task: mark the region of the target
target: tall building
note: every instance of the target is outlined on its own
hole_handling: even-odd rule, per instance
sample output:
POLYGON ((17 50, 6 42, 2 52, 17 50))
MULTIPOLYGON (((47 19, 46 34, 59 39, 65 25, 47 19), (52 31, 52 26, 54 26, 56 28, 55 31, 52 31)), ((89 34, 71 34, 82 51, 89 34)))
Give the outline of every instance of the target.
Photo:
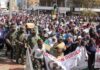
POLYGON ((65 3, 64 5, 65 1, 66 0, 40 0, 40 5, 43 6, 53 6, 54 1, 56 3, 57 3, 58 6, 63 7, 64 7, 65 3))
MULTIPOLYGON (((27 7, 37 6, 38 4, 39 6, 53 6, 54 2, 57 3, 57 5, 58 7, 64 7, 65 6, 65 2, 66 2, 66 5, 68 0, 17 0, 17 4, 19 6, 20 9, 25 9, 27 7)), ((67 6, 67 5, 66 6, 67 6)))
POLYGON ((12 10, 15 10, 13 11, 18 10, 17 1, 18 0, 12 0, 12 10))
POLYGON ((67 2, 67 0, 28 0, 27 1, 29 5, 34 5, 39 4, 41 6, 53 6, 53 3, 56 2, 58 6, 63 7, 65 6, 65 1, 67 2))
POLYGON ((29 0, 17 0, 17 5, 19 10, 25 10, 27 7, 27 1, 29 0))

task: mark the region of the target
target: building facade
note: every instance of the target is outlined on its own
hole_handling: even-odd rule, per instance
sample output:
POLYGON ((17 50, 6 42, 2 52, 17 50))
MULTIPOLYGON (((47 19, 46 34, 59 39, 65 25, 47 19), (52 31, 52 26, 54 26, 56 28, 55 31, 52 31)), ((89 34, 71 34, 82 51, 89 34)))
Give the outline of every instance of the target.
POLYGON ((65 5, 65 0, 40 0, 40 6, 53 6, 54 3, 56 3, 58 7, 64 7, 65 6, 64 3, 65 5))
POLYGON ((11 1, 12 5, 12 10, 15 10, 13 11, 18 10, 17 1, 18 0, 11 0, 12 2, 11 1))
POLYGON ((28 4, 31 4, 29 5, 33 4, 32 5, 39 4, 39 6, 53 6, 54 2, 55 3, 59 6, 57 7, 64 7, 65 5, 65 1, 67 5, 67 1, 69 0, 27 0, 28 4))
POLYGON ((54 3, 56 3, 58 7, 65 7, 66 6, 67 8, 68 4, 67 1, 69 0, 16 0, 18 1, 17 4, 19 7, 19 8, 23 8, 24 9, 27 5, 28 9, 30 7, 39 6, 43 6, 52 7, 54 3))

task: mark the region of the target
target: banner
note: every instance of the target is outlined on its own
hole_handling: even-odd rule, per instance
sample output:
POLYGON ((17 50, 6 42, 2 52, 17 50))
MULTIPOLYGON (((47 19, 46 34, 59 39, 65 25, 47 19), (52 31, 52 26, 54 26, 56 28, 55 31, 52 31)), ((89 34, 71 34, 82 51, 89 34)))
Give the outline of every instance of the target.
POLYGON ((47 70, 70 70, 74 68, 75 67, 77 67, 80 56, 81 58, 81 53, 80 49, 77 49, 77 50, 59 59, 57 59, 53 56, 47 53, 44 53, 45 63, 46 61, 47 70))
POLYGON ((35 24, 33 23, 26 23, 27 28, 29 28, 30 29, 35 27, 35 24))
POLYGON ((47 70, 66 70, 61 63, 62 62, 60 62, 53 56, 47 53, 44 53, 44 55, 46 66, 47 70))
POLYGON ((77 60, 78 62, 77 68, 76 66, 73 70, 82 70, 88 67, 88 63, 87 62, 88 58, 87 51, 85 47, 82 47, 77 49, 80 49, 81 54, 79 55, 77 60))
MULTIPOLYGON (((50 54, 46 53, 43 53, 45 59, 46 67, 47 69, 45 70, 80 70, 85 69, 88 65, 87 66, 87 61, 86 61, 88 57, 87 56, 87 52, 85 48, 83 47, 79 48, 79 46, 74 52, 70 53, 67 55, 59 59, 58 59, 50 54)), ((32 62, 31 61, 31 57, 29 56, 31 56, 29 52, 29 49, 27 49, 26 57, 27 55, 26 62, 26 69, 24 70, 33 70, 32 62)), ((100 68, 100 49, 97 49, 97 50, 95 58, 95 63, 94 67, 96 68, 100 68)))
POLYGON ((32 65, 31 56, 29 52, 29 48, 27 48, 26 55, 26 66, 25 70, 34 70, 32 65))
POLYGON ((95 66, 93 67, 97 68, 100 68, 100 49, 97 49, 97 51, 95 57, 95 66))

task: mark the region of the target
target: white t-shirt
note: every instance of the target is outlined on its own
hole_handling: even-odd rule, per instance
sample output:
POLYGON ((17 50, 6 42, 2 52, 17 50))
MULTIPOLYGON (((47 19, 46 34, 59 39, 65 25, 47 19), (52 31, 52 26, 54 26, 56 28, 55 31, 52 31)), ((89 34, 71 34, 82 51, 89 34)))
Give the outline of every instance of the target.
POLYGON ((34 57, 39 59, 43 59, 43 52, 45 52, 45 48, 43 43, 43 48, 41 49, 38 48, 38 44, 37 46, 36 44, 32 50, 31 56, 33 53, 35 53, 34 56, 34 57))

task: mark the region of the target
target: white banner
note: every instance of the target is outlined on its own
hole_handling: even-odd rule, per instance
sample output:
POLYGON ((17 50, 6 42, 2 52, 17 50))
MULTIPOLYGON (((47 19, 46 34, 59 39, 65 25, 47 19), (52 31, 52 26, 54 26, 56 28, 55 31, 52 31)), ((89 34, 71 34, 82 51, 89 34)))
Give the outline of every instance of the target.
POLYGON ((79 62, 82 54, 80 49, 77 49, 77 50, 67 55, 60 59, 56 59, 55 57, 47 53, 44 54, 46 64, 47 68, 47 70, 70 70, 74 68, 75 66, 76 68, 78 64, 78 60, 79 62))
POLYGON ((79 55, 78 62, 78 66, 72 70, 82 70, 88 67, 88 63, 87 62, 88 58, 87 51, 85 48, 86 47, 82 47, 80 48, 81 54, 79 55))
POLYGON ((44 56, 46 64, 47 70, 65 70, 65 69, 61 64, 61 62, 60 62, 53 56, 47 53, 44 53, 44 56))
MULTIPOLYGON (((44 53, 44 56, 46 64, 47 70, 79 70, 80 69, 81 70, 87 67, 87 62, 86 61, 88 57, 86 57, 86 52, 85 48, 77 48, 75 51, 59 59, 57 59, 53 56, 47 53, 44 53)), ((26 62, 26 69, 24 70, 33 70, 33 68, 30 55, 29 50, 30 49, 27 49, 27 52, 26 55, 27 53, 26 57, 27 55, 26 62)), ((94 67, 96 68, 100 68, 100 49, 97 49, 97 50, 95 58, 95 66, 94 67)))
POLYGON ((95 57, 95 66, 93 67, 97 68, 100 68, 100 49, 97 49, 97 51, 95 57))
POLYGON ((27 48, 26 55, 26 66, 25 70, 33 70, 33 68, 31 59, 30 55, 31 56, 29 52, 29 48, 27 48))

